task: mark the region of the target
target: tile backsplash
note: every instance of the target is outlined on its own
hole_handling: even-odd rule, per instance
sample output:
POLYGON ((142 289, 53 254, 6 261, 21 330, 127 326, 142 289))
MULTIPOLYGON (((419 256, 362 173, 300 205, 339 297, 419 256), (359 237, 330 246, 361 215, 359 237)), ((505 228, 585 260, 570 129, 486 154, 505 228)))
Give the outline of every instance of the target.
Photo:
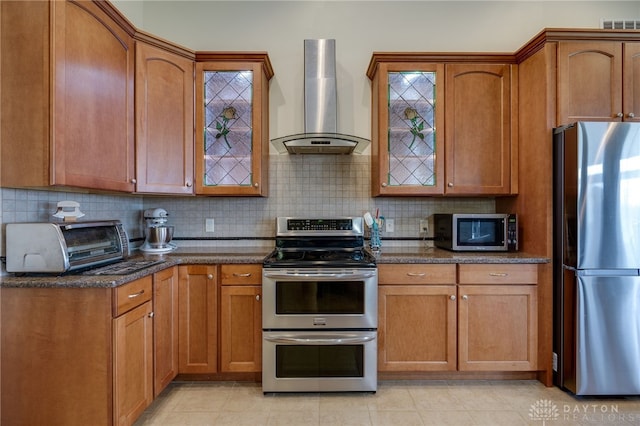
MULTIPOLYGON (((340 156, 326 155, 271 155, 270 160, 270 195, 265 198, 241 197, 183 197, 88 194, 52 191, 23 190, 2 188, 0 200, 0 222, 51 221, 58 201, 71 200, 79 202, 86 220, 103 219, 121 219, 131 238, 141 238, 143 234, 142 210, 160 206, 169 212, 169 223, 175 226, 174 236, 179 245, 232 245, 230 239, 240 238, 234 244, 248 245, 263 244, 270 246, 275 232, 275 217, 283 216, 327 217, 332 216, 361 216, 364 212, 379 209, 380 214, 395 221, 394 233, 383 233, 383 244, 418 244, 419 221, 436 212, 494 212, 495 206, 493 198, 384 197, 372 198, 370 194, 370 157, 362 155, 340 156), (205 232, 205 218, 214 218, 214 233, 205 232)), ((1 252, 4 254, 4 237, 1 252)))

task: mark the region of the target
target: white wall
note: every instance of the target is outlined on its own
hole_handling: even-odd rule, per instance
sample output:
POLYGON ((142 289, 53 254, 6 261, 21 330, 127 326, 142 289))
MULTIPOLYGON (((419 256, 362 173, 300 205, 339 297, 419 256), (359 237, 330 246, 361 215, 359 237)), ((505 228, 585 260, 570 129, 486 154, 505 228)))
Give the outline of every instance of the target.
POLYGON ((640 18, 640 2, 636 1, 170 1, 143 0, 144 2, 121 0, 113 2, 138 26, 151 33, 195 50, 267 51, 276 72, 270 87, 270 138, 302 132, 303 128, 303 39, 308 38, 335 38, 337 43, 338 89, 338 131, 370 138, 370 85, 365 73, 373 51, 423 51, 514 52, 544 28, 573 27, 598 28, 601 18, 640 18))

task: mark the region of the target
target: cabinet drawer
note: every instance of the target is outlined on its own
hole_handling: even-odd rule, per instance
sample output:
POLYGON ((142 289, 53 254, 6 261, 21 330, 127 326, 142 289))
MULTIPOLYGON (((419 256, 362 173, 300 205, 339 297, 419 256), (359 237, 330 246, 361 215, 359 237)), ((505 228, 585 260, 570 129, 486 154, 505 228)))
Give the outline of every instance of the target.
POLYGON ((221 265, 221 285, 260 285, 262 281, 262 265, 258 264, 236 264, 230 265, 221 265))
POLYGON ((427 265, 423 264, 384 264, 378 266, 378 274, 379 284, 436 284, 455 283, 456 275, 455 264, 431 264, 427 265))
POLYGON ((147 301, 151 300, 152 294, 152 275, 148 276, 126 284, 114 289, 114 317, 116 317, 147 301))
POLYGON ((536 264, 458 264, 459 272, 459 284, 537 284, 537 272, 538 268, 536 264))

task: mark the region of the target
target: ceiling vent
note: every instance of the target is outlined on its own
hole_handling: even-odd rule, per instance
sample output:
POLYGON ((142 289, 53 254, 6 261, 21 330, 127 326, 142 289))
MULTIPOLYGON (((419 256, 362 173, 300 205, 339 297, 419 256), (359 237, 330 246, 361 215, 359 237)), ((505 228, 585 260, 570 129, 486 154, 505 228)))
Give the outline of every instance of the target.
POLYGON ((635 30, 640 29, 640 19, 604 19, 604 17, 601 21, 601 29, 626 30, 635 30))

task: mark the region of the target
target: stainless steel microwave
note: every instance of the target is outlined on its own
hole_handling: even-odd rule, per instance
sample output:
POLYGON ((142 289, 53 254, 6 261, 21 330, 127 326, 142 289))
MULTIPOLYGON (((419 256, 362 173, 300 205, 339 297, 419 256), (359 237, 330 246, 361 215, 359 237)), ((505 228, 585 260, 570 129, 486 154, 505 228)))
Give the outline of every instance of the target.
POLYGON ((518 223, 516 214, 434 214, 434 242, 436 247, 457 251, 518 251, 518 223))

